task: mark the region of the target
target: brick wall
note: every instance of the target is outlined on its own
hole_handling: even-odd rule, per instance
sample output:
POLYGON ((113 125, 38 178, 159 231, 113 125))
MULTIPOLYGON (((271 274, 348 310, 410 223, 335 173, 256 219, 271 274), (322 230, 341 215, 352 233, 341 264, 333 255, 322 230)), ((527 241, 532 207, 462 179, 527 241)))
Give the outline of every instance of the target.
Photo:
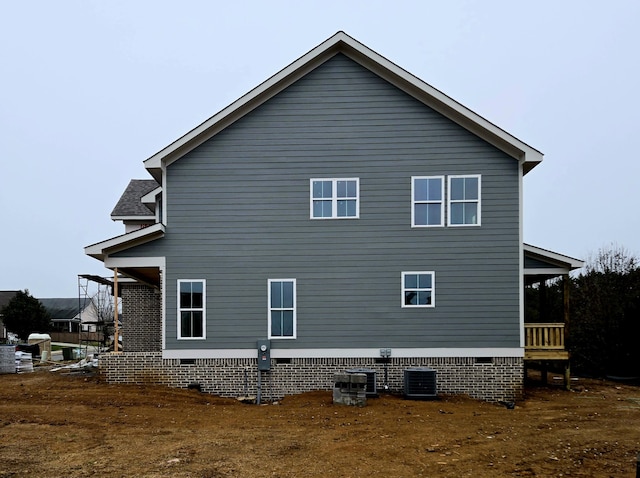
MULTIPOLYGON (((314 390, 331 390, 333 386, 333 374, 352 368, 375 369, 378 391, 384 390, 386 369, 388 392, 403 393, 404 369, 412 367, 430 367, 437 371, 437 388, 439 394, 465 394, 478 399, 489 401, 514 401, 522 398, 524 376, 523 359, 515 358, 391 358, 386 366, 375 359, 336 358, 271 360, 271 371, 262 373, 262 396, 264 401, 277 400, 284 396, 314 390)), ((183 389, 193 384, 198 384, 203 392, 229 397, 252 396, 257 395, 257 359, 196 359, 192 360, 162 359, 160 352, 127 352, 120 354, 108 354, 100 357, 100 370, 109 383, 158 383, 183 389)))
POLYGON ((162 342, 161 337, 161 294, 157 289, 141 284, 121 285, 122 304, 124 320, 123 343, 124 350, 128 352, 157 352, 161 351, 162 342))

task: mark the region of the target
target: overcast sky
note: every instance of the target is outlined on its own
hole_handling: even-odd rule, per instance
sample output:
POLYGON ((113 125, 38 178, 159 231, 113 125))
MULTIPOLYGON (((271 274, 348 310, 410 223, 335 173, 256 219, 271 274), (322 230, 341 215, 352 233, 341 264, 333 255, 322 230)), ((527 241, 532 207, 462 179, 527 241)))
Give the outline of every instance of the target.
POLYGON ((639 184, 640 169, 636 146, 640 133, 640 37, 638 1, 382 1, 235 1, 16 1, 0 2, 0 290, 28 290, 36 297, 77 297, 77 274, 109 274, 99 261, 85 256, 82 248, 125 232, 122 224, 112 222, 109 214, 131 178, 148 178, 143 161, 338 31, 341 30, 545 154, 545 161, 524 178, 524 239, 528 243, 581 259, 615 242, 636 255, 640 253, 639 184))

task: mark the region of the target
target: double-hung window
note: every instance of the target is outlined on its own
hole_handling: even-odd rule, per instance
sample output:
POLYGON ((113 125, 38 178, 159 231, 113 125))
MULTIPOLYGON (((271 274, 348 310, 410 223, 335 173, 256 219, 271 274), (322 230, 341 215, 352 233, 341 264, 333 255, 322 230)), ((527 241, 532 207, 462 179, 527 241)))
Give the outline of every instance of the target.
POLYGON ((435 307, 435 272, 431 271, 423 272, 402 272, 402 307, 435 307))
POLYGON ((296 279, 268 279, 268 337, 273 339, 278 338, 296 338, 296 279))
POLYGON ((204 280, 178 280, 178 339, 206 339, 205 316, 205 291, 206 289, 204 280))
POLYGON ((480 214, 481 210, 480 203, 481 179, 480 175, 467 175, 465 176, 448 176, 448 183, 449 197, 448 206, 448 225, 455 226, 480 225, 480 214))
POLYGON ((412 177, 412 227, 427 227, 444 226, 444 176, 421 176, 417 177, 412 177))
POLYGON ((359 178, 331 179, 327 178, 325 179, 310 179, 310 215, 312 219, 332 219, 355 218, 359 218, 359 178))

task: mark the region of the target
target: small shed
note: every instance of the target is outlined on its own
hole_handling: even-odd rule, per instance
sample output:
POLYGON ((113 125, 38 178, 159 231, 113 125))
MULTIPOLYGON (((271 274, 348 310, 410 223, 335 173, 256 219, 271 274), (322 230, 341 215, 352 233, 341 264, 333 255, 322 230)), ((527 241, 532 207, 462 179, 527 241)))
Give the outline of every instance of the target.
POLYGON ((46 361, 51 360, 51 338, 49 334, 43 334, 33 333, 28 336, 27 344, 32 345, 36 344, 39 346, 41 358, 42 361, 46 361))

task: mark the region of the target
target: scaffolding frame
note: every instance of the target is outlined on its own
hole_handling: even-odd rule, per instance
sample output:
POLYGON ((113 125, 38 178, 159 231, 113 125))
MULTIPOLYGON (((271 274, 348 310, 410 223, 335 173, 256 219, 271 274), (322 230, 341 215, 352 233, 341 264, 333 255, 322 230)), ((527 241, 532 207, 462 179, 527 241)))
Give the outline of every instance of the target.
POLYGON ((78 338, 80 349, 85 348, 85 357, 88 356, 89 345, 97 341, 101 344, 97 349, 101 351, 107 348, 109 326, 114 326, 114 351, 118 352, 119 338, 119 319, 118 315, 121 304, 121 298, 117 286, 118 278, 116 269, 112 278, 88 274, 78 274, 78 300, 79 334, 78 338), (92 301, 97 316, 97 320, 83 322, 83 312, 92 301), (110 296, 110 302, 105 312, 105 304, 100 302, 110 296), (92 295, 91 284, 96 284, 97 291, 92 295), (97 335, 92 335, 91 325, 95 326, 97 335), (110 315, 109 309, 112 309, 113 315, 110 319, 105 314, 110 315), (96 340, 102 334, 102 340, 96 340), (86 324, 88 330, 83 330, 86 324))

